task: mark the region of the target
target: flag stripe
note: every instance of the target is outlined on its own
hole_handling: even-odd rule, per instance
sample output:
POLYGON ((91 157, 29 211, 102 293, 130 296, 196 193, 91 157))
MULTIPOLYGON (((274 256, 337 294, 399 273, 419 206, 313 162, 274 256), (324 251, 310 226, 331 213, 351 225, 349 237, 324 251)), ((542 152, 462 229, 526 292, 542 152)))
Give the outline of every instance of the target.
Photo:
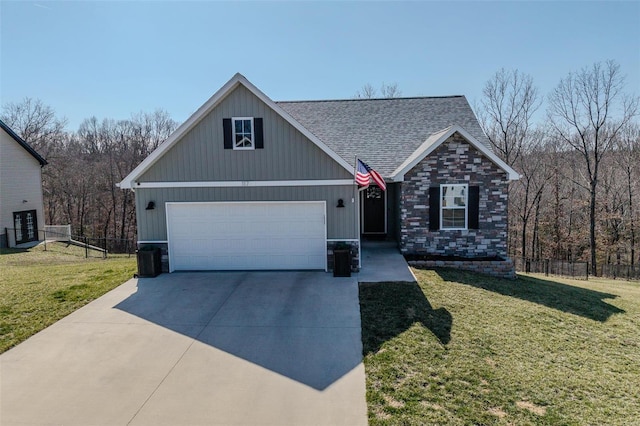
POLYGON ((357 162, 357 169, 355 178, 357 185, 364 187, 368 187, 372 179, 383 191, 386 190, 386 184, 384 180, 380 174, 365 163, 358 159, 357 162))

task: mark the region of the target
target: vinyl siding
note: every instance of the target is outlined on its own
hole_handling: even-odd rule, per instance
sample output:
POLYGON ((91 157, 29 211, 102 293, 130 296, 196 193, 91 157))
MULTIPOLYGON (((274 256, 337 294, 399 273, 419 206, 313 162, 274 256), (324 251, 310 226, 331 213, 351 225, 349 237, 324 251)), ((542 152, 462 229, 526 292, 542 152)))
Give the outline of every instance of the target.
POLYGON ((337 163, 241 84, 233 91, 138 179, 139 182, 193 181, 230 181, 275 180, 339 179, 352 178, 351 174, 337 163), (262 117, 264 128, 264 149, 235 151, 231 149, 224 149, 223 128, 223 119, 233 117, 262 117))
POLYGON ((0 129, 0 233, 4 234, 4 229, 9 228, 9 240, 12 246, 14 241, 13 225, 13 212, 36 210, 38 228, 43 229, 44 225, 43 200, 41 170, 40 163, 10 136, 4 130, 0 129))
POLYGON ((248 187, 226 188, 188 188, 136 189, 136 206, 139 241, 163 241, 167 239, 165 202, 190 202, 207 201, 326 201, 327 209, 327 239, 358 239, 356 220, 356 214, 357 204, 351 202, 354 195, 354 186, 314 186, 312 187, 248 187), (155 210, 144 210, 150 200, 155 202, 155 210), (345 208, 336 208, 339 197, 345 201, 345 208))

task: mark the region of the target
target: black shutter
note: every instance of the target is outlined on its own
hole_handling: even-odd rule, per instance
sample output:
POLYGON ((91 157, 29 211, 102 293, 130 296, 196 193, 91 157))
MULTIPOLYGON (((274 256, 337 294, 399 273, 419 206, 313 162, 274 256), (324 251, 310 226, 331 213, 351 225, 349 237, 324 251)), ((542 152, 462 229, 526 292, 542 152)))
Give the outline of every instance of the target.
POLYGON ((438 230, 440 222, 440 187, 429 187, 429 230, 438 230))
POLYGON ((468 209, 468 229, 479 229, 479 186, 469 186, 469 191, 468 200, 469 204, 468 209))
POLYGON ((223 118, 223 122, 224 144, 224 149, 233 149, 232 134, 232 120, 229 118, 223 118))
POLYGON ((254 118, 254 128, 255 144, 255 148, 258 149, 263 149, 264 147, 263 132, 263 119, 261 118, 254 118))

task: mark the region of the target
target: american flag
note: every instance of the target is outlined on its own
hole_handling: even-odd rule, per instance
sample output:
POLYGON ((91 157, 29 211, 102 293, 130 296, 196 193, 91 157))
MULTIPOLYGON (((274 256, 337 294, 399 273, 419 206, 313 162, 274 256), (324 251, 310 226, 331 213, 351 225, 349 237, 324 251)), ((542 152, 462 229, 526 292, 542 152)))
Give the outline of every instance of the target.
POLYGON ((355 180, 358 185, 365 188, 369 186, 371 178, 383 191, 386 190, 386 184, 384 180, 381 175, 365 163, 358 159, 357 162, 357 167, 355 180))

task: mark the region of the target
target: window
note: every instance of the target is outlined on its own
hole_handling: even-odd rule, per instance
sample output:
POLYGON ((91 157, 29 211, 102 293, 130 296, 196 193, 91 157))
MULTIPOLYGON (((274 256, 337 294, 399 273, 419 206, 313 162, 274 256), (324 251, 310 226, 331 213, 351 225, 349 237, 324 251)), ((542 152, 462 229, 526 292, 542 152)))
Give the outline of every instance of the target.
POLYGON ((448 185, 441 185, 441 212, 440 216, 441 220, 440 229, 467 229, 468 186, 465 184, 450 184, 448 185))
POLYGON ((233 126, 232 125, 233 133, 233 150, 252 150, 255 148, 254 141, 254 133, 253 118, 240 117, 242 118, 232 118, 233 126))

